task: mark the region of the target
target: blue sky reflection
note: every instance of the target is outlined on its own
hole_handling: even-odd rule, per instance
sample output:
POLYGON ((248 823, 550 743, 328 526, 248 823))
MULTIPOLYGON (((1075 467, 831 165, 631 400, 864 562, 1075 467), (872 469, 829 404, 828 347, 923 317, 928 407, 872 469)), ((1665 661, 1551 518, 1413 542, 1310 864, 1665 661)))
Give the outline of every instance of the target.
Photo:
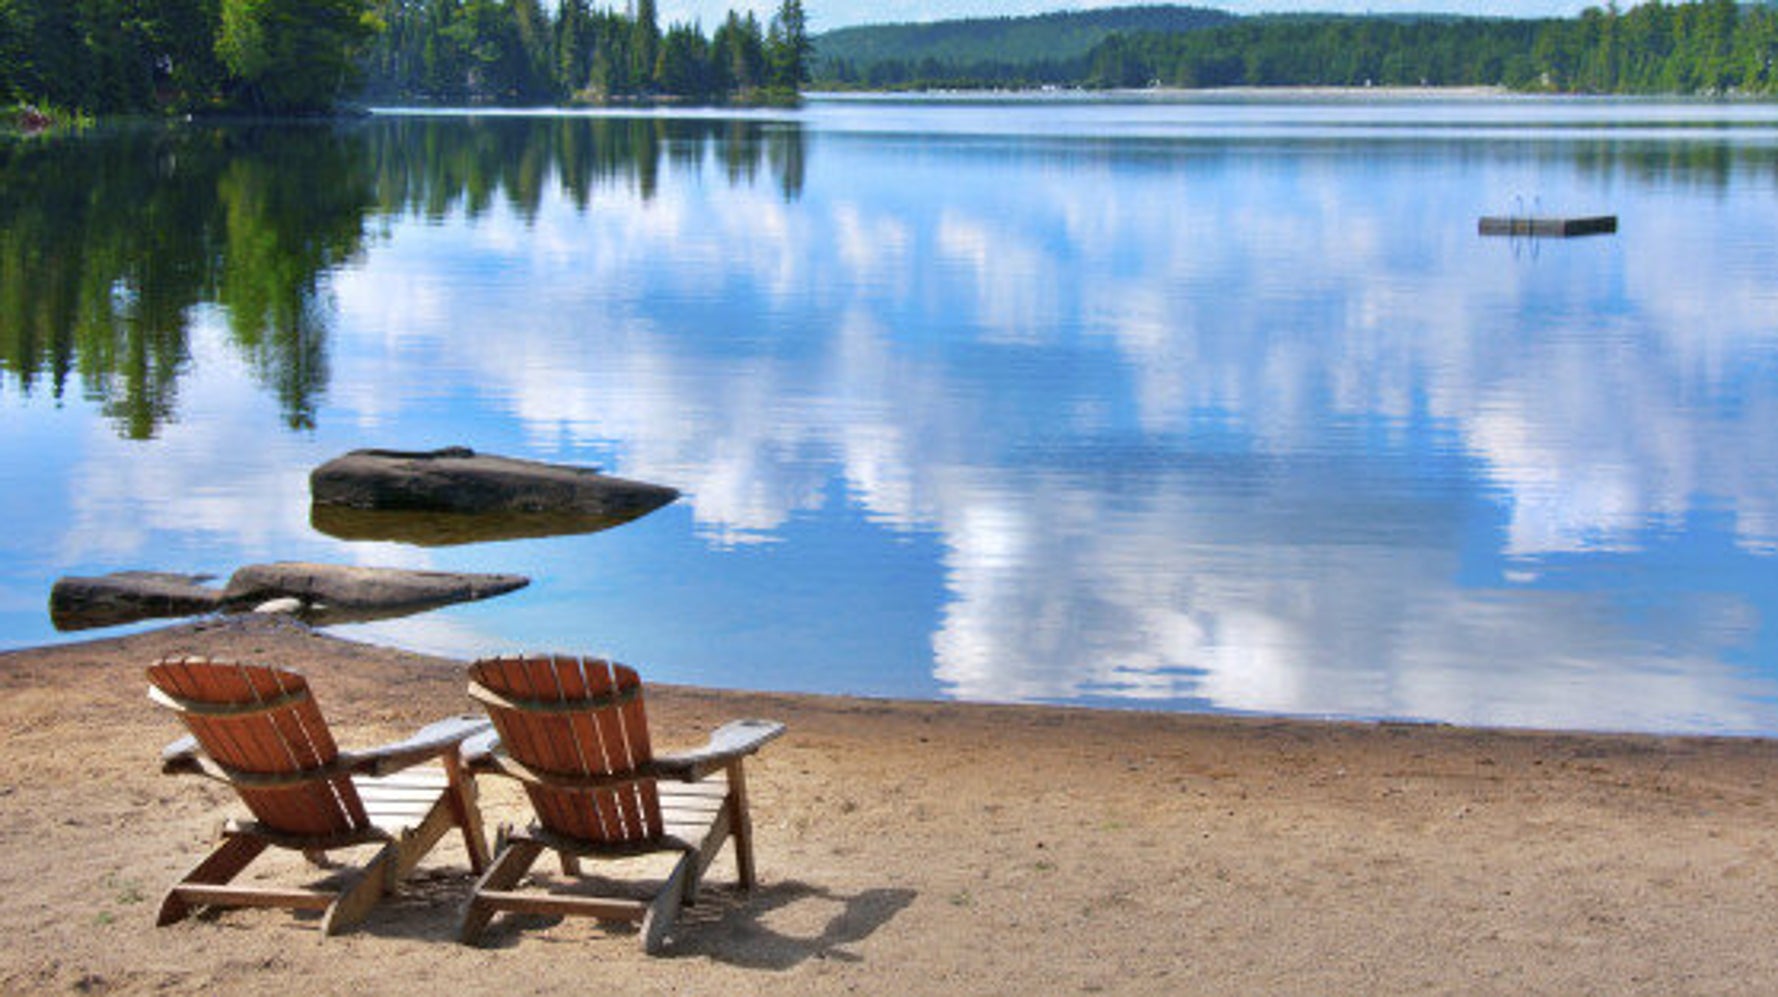
POLYGON ((1771 139, 1753 166, 1700 177, 1649 144, 1501 146, 1489 140, 1245 140, 1086 142, 869 135, 867 107, 855 128, 809 134, 807 182, 793 198, 768 180, 732 182, 717 164, 667 157, 650 198, 614 181, 581 209, 552 185, 536 210, 391 217, 363 256, 330 276, 333 377, 316 434, 265 439, 254 389, 206 350, 188 395, 214 411, 170 428, 150 463, 95 425, 86 432, 61 559, 117 560, 173 530, 192 546, 213 531, 245 556, 305 550, 369 562, 497 569, 517 552, 544 584, 526 599, 367 630, 422 645, 472 651, 520 638, 659 661, 675 680, 992 700, 1054 700, 1543 726, 1772 732, 1778 535, 1778 302, 1771 139), (687 500, 655 521, 567 544, 446 553, 318 541, 306 532, 306 467, 347 446, 460 443, 591 463, 682 488, 687 500), (1531 246, 1477 238, 1475 216, 1524 199, 1625 215, 1618 237, 1531 246), (219 451, 242 486, 177 497, 219 451), (169 521, 110 516, 125 494, 150 496, 169 521))

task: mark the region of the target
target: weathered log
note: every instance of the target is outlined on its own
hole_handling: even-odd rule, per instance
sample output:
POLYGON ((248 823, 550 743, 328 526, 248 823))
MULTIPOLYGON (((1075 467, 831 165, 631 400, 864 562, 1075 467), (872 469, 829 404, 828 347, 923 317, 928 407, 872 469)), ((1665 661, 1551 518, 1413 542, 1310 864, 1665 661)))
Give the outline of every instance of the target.
POLYGON ((596 469, 480 454, 458 447, 424 452, 357 450, 325 463, 310 473, 312 500, 316 507, 330 506, 364 510, 400 510, 477 515, 495 513, 576 513, 594 518, 585 522, 610 525, 636 518, 673 501, 679 493, 673 488, 604 475, 596 469))

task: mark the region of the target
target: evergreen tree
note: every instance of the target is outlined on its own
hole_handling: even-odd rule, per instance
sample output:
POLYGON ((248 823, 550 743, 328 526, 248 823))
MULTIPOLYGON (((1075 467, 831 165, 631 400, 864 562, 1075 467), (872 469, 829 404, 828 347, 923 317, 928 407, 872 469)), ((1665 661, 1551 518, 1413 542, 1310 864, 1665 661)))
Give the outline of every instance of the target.
POLYGON ((766 58, 764 37, 757 19, 750 11, 743 19, 731 10, 712 38, 711 43, 713 66, 720 87, 727 90, 753 91, 765 83, 766 58))
POLYGON ((555 44, 554 91, 560 95, 568 98, 587 85, 590 74, 590 21, 586 0, 561 0, 555 28, 555 44))
POLYGON ((29 58, 19 86, 27 96, 65 106, 97 109, 89 79, 84 40, 84 28, 77 5, 66 0, 23 0, 23 22, 29 30, 25 45, 29 58))
POLYGON ((809 65, 812 45, 807 36, 806 16, 801 0, 783 0, 772 20, 767 39, 767 52, 770 68, 770 83, 773 87, 794 92, 809 79, 809 65))
POLYGON ((655 82, 655 73, 661 38, 657 20, 655 0, 637 0, 635 17, 631 26, 629 50, 630 61, 629 78, 631 85, 639 89, 651 89, 655 82))
POLYGON ((628 21, 613 13, 608 13, 596 19, 589 70, 588 91, 601 99, 632 92, 635 84, 631 75, 632 59, 630 53, 630 42, 633 36, 628 21))
POLYGON ((554 39, 550 24, 539 5, 539 0, 509 0, 514 35, 523 63, 518 93, 521 100, 528 102, 546 102, 554 98, 555 62, 554 39))
POLYGON ((679 24, 671 27, 663 38, 654 75, 657 84, 664 93, 696 99, 706 97, 715 91, 709 59, 709 45, 698 30, 690 25, 679 24))
POLYGON ((0 0, 0 102, 10 103, 24 98, 29 71, 28 62, 30 27, 23 4, 16 0, 0 0))

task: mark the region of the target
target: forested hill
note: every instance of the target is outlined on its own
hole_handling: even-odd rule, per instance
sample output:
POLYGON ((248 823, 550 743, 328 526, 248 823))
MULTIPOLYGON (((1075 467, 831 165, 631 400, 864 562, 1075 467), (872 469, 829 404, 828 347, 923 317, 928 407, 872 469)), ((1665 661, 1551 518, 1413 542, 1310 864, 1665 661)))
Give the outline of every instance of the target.
POLYGON ((1171 28, 1119 27, 1108 30, 1083 53, 1074 19, 1092 23, 1095 14, 852 29, 815 38, 815 86, 904 89, 1045 86, 1100 88, 1280 86, 1484 86, 1557 93, 1778 94, 1778 8, 1772 1, 1688 0, 1590 7, 1575 18, 1514 19, 1453 16, 1266 15, 1245 17, 1189 8, 1125 8, 1098 14, 1134 16, 1167 12, 1179 18, 1171 28))
POLYGON ((1223 11, 1181 6, 1134 6, 1074 12, 1061 12, 1032 16, 952 20, 931 23, 874 25, 842 28, 813 37, 816 58, 860 61, 936 59, 955 62, 994 61, 1012 62, 1070 58, 1082 55, 1113 33, 1185 31, 1232 21, 1235 16, 1223 11))
POLYGON ((893 86, 939 77, 977 79, 989 84, 1063 82, 1084 73, 1088 52, 1112 36, 1127 34, 1167 34, 1197 30, 1233 22, 1236 16, 1223 11, 1183 5, 1122 7, 1018 17, 964 19, 927 23, 870 25, 839 29, 812 37, 816 78, 821 82, 868 86, 893 86))

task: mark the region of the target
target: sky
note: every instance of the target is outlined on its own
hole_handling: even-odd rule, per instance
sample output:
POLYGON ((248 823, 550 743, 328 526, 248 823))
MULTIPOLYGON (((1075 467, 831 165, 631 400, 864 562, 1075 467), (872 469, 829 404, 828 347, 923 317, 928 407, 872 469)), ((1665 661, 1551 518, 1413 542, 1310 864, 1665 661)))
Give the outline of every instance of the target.
MULTIPOLYGON (((1021 16, 1069 9, 1080 10, 1131 5, 1136 0, 906 0, 892 4, 875 0, 803 0, 812 33, 860 24, 897 23, 976 17, 1021 16)), ((1431 12, 1520 17, 1573 16, 1591 4, 1584 0, 1181 0, 1189 5, 1217 8, 1240 14, 1306 11, 1350 13, 1386 13, 1431 12)), ((778 5, 777 0, 659 0, 658 8, 662 24, 695 21, 709 30, 722 21, 729 10, 755 12, 764 24, 778 5)))

